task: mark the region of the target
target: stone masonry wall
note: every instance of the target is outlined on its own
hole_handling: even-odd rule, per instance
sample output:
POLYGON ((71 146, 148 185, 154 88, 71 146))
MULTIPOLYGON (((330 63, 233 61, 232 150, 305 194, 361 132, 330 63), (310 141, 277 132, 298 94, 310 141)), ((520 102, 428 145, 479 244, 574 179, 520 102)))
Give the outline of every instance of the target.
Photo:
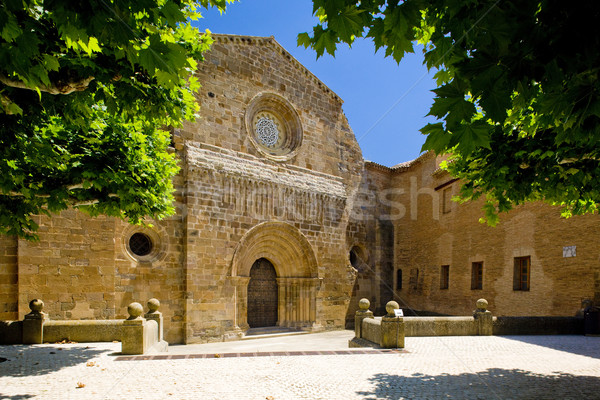
MULTIPOLYGON (((352 286, 352 270, 349 265, 345 232, 362 165, 360 149, 341 109, 341 100, 270 38, 246 38, 218 35, 211 51, 201 69, 199 78, 203 85, 198 97, 202 110, 202 119, 176 133, 175 144, 185 152, 185 223, 184 260, 186 308, 185 336, 188 343, 231 337, 247 322, 239 320, 239 298, 244 288, 236 288, 232 275, 232 259, 240 242, 249 231, 263 223, 273 221, 283 222, 298 230, 308 241, 317 260, 317 277, 322 280, 316 296, 316 325, 328 328, 342 328, 352 286), (252 142, 244 124, 245 112, 254 97, 265 92, 280 96, 290 103, 298 114, 303 129, 302 144, 293 158, 285 161, 274 161, 263 156, 252 142)), ((286 266, 273 264, 280 278, 286 266)), ((294 272, 286 271, 288 277, 294 277, 294 272)))
POLYGON ((183 241, 184 233, 181 217, 177 216, 158 222, 154 222, 152 228, 143 228, 127 225, 121 222, 117 224, 115 235, 115 292, 116 318, 127 318, 127 306, 132 302, 138 302, 146 307, 148 299, 155 298, 161 302, 159 311, 163 313, 164 323, 164 333, 167 341, 171 343, 181 343, 184 339, 183 330, 184 308, 184 274, 182 265, 183 259, 183 241), (154 245, 159 247, 159 251, 149 260, 140 260, 128 251, 126 242, 133 233, 139 231, 146 233, 152 233, 154 238, 154 245))
MULTIPOLYGON (((290 283, 289 290, 301 290, 302 296, 312 293, 314 300, 298 299, 298 307, 315 306, 314 327, 336 328, 343 327, 353 283, 353 271, 349 264, 345 233, 362 167, 361 152, 341 108, 341 100, 270 38, 246 38, 217 35, 214 47, 202 67, 199 78, 204 85, 198 96, 202 109, 200 119, 174 134, 174 146, 181 159, 182 172, 175 178, 177 212, 173 218, 145 227, 135 227, 110 218, 90 218, 72 209, 50 218, 40 217, 40 242, 34 242, 5 238, 1 240, 0 278, 4 319, 22 318, 31 299, 37 297, 45 301, 47 311, 53 319, 96 319, 125 317, 126 306, 132 301, 146 302, 151 297, 159 298, 165 321, 165 338, 171 342, 195 342, 227 338, 246 322, 238 319, 237 290, 232 275, 232 258, 241 240, 256 226, 271 221, 285 223, 309 243, 296 248, 307 252, 305 260, 315 259, 314 271, 296 276, 283 265, 275 266, 290 279, 309 279, 290 283), (264 91, 286 99, 298 115, 303 132, 302 141, 294 156, 282 162, 266 159, 250 140, 244 124, 244 114, 252 99, 264 91), (152 238, 154 252, 148 256, 136 257, 128 247, 128 239, 138 231, 152 238)), ((303 308, 302 315, 313 317, 312 311, 303 308)))
MULTIPOLYGON (((13 300, 15 312, 5 314, 4 319, 20 319, 29 312, 28 303, 34 298, 42 298, 45 303, 45 310, 51 319, 110 319, 127 317, 126 307, 134 301, 144 304, 153 297, 161 301, 161 310, 165 319, 165 337, 172 343, 183 342, 183 305, 182 232, 180 218, 163 221, 147 228, 132 226, 112 218, 91 218, 80 212, 70 210, 51 217, 40 217, 39 242, 18 241, 18 257, 16 246, 2 247, 3 251, 18 261, 19 276, 7 277, 7 281, 15 283, 2 292, 7 299, 4 307, 8 309, 13 300), (155 233, 156 245, 160 247, 159 253, 149 261, 139 261, 127 250, 127 241, 132 234, 139 231, 155 233), (16 302, 18 295, 18 313, 16 302)), ((9 272, 11 267, 9 263, 5 268, 9 272)))
POLYGON ((39 241, 35 242, 19 240, 18 247, 18 267, 19 271, 18 288, 18 316, 20 320, 29 311, 28 302, 35 298, 43 299, 46 305, 44 311, 48 313, 51 319, 102 319, 115 317, 114 272, 114 231, 115 221, 110 218, 100 217, 92 219, 79 212, 68 210, 51 217, 43 216, 39 217, 39 241))
POLYGON ((366 164, 361 183, 356 196, 346 234, 348 248, 356 250, 354 268, 356 272, 352 293, 352 298, 346 314, 347 327, 353 327, 355 313, 358 309, 358 303, 361 298, 368 298, 376 312, 381 314, 385 308, 385 304, 392 299, 393 249, 394 227, 390 219, 390 207, 386 200, 386 190, 390 184, 390 175, 385 168, 379 168, 374 164, 366 164))

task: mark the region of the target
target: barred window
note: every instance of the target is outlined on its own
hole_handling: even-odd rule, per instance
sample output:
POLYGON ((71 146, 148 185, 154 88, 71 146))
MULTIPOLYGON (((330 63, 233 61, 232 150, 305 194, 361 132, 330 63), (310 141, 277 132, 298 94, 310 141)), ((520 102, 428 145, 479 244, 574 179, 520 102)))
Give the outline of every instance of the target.
POLYGON ((449 288, 449 265, 443 265, 442 267, 441 265, 440 278, 440 289, 444 290, 449 288))
POLYGON ((472 265, 471 288, 471 290, 481 290, 483 285, 483 262, 473 262, 472 265))
POLYGON ((530 267, 531 265, 530 256, 525 257, 516 257, 514 260, 514 269, 513 290, 518 291, 530 291, 530 267))

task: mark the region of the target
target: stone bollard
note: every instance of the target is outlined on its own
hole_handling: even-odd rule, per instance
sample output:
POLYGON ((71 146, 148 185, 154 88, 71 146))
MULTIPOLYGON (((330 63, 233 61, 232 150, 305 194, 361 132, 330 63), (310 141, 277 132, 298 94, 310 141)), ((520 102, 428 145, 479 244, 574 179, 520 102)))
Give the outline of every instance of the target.
POLYGON ((158 311, 160 304, 159 300, 152 298, 147 303, 149 312, 143 316, 147 320, 153 320, 157 322, 158 326, 158 338, 159 342, 163 340, 163 327, 164 325, 162 313, 158 311))
POLYGON ((127 310, 130 316, 129 318, 123 321, 122 336, 122 354, 144 354, 146 350, 145 336, 146 320, 140 316, 143 314, 143 308, 141 304, 133 301, 128 307, 127 310))
POLYGON ((43 300, 38 299, 30 300, 29 307, 32 311, 24 317, 22 328, 22 344, 43 344, 43 326, 48 315, 42 311, 44 306, 43 300))
POLYGON ((487 310, 488 304, 487 300, 483 299, 479 299, 476 303, 477 308, 474 313, 474 318, 478 326, 478 335, 493 335, 493 317, 491 312, 487 310))
POLYGON ((362 321, 366 318, 373 318, 373 312, 369 310, 370 303, 368 299, 362 298, 359 302, 359 310, 355 314, 355 338, 362 338, 362 321))
POLYGON ((403 318, 395 316, 395 310, 400 308, 397 302, 393 301, 389 301, 386 305, 387 315, 382 317, 381 324, 381 341, 380 346, 383 348, 404 348, 405 344, 405 332, 403 318))

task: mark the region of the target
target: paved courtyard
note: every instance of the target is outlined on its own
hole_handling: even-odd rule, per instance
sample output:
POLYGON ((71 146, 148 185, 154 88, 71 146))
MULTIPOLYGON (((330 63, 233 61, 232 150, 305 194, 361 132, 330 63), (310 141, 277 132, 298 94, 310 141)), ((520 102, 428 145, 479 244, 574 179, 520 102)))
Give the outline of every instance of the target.
POLYGON ((80 344, 60 344, 0 346, 0 399, 249 399, 266 400, 325 399, 600 399, 600 338, 579 336, 406 337, 405 352, 347 352, 347 340, 354 335, 347 331, 245 341, 187 346, 171 346, 167 359, 120 358, 120 343, 80 344), (275 355, 288 350, 294 355, 275 355))

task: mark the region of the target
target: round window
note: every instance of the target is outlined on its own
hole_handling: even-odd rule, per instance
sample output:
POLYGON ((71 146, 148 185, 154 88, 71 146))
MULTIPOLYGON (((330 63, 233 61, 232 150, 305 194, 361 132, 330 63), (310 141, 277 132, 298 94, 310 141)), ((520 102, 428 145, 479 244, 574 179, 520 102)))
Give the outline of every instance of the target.
POLYGON ((137 232, 132 235, 129 240, 129 247, 132 253, 138 256, 147 256, 152 252, 153 248, 153 243, 150 237, 143 233, 137 232))
POLYGON ((269 158, 276 161, 286 161, 295 155, 302 142, 302 130, 299 117, 295 110, 289 102, 280 96, 270 93, 261 93, 254 98, 250 103, 246 111, 245 120, 246 128, 250 139, 260 153, 269 158))

